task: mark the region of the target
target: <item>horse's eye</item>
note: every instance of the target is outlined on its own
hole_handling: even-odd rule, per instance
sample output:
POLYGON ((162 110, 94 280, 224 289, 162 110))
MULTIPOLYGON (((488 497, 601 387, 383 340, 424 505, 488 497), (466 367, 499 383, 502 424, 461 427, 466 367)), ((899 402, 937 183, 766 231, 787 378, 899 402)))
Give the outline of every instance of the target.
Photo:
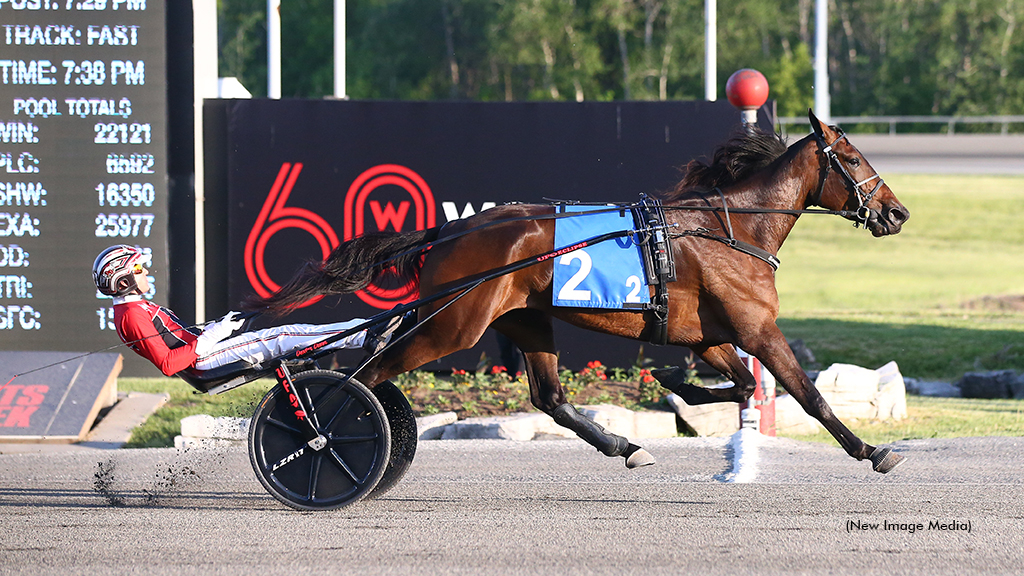
POLYGON ((860 159, 857 157, 854 157, 850 158, 848 163, 853 167, 858 167, 861 163, 860 159))

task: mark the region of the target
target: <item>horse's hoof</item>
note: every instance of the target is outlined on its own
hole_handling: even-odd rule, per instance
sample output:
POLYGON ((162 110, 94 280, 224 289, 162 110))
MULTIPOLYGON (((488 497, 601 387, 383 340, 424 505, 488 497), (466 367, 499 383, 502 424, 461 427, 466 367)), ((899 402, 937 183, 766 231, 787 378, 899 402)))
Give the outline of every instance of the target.
POLYGON ((665 388, 673 392, 678 394, 680 389, 685 386, 687 378, 687 372, 677 367, 669 367, 671 368, 655 369, 651 371, 652 376, 665 388))
POLYGON ((624 454, 626 467, 632 469, 655 464, 655 460, 653 456, 645 450, 632 444, 630 448, 636 448, 627 454, 624 454))
POLYGON ((870 456, 873 466, 873 470, 883 474, 887 473, 904 462, 906 458, 893 451, 892 447, 885 446, 883 447, 877 447, 870 456))

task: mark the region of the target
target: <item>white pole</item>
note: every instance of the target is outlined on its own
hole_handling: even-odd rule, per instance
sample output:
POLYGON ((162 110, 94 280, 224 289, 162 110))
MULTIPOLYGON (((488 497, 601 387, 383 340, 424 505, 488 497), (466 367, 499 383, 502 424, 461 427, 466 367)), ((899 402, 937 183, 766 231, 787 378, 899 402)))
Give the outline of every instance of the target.
POLYGON ((336 98, 343 99, 347 98, 346 87, 346 0, 334 0, 334 95, 336 98))
POLYGON ((204 178, 203 121, 203 99, 218 97, 218 76, 217 11, 216 0, 193 0, 194 122, 194 179, 195 279, 195 322, 201 322, 206 319, 205 300, 205 201, 204 178))
POLYGON ((827 49, 828 27, 828 0, 816 0, 815 43, 815 59, 814 112, 818 118, 827 123, 831 122, 828 71, 828 53, 827 49))
POLYGON ((708 101, 717 101, 717 0, 705 0, 705 18, 706 22, 705 31, 705 99, 708 101))
POLYGON ((281 99, 281 21, 280 10, 281 0, 267 0, 267 13, 268 17, 267 32, 268 68, 267 66, 268 97, 274 99, 281 99))

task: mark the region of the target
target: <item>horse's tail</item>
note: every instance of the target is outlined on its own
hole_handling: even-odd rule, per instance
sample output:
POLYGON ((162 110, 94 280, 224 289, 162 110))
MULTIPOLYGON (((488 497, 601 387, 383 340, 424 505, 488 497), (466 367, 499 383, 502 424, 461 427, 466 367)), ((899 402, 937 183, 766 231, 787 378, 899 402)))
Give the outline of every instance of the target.
POLYGON ((369 233, 341 244, 332 251, 324 261, 307 261, 286 284, 273 294, 265 298, 253 297, 244 302, 243 308, 274 314, 281 314, 297 307, 315 297, 351 293, 386 279, 389 284, 393 282, 405 283, 417 280, 422 261, 422 252, 414 249, 437 238, 439 228, 406 232, 385 232, 369 233))

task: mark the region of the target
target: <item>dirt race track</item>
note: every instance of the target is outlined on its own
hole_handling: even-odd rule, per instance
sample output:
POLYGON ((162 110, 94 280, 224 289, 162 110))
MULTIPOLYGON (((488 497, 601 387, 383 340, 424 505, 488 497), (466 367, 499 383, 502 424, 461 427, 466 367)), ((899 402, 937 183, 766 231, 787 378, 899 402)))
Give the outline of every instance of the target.
POLYGON ((681 438, 643 442, 658 459, 657 466, 631 471, 576 440, 517 443, 506 441, 423 441, 408 477, 383 497, 334 512, 300 513, 283 507, 263 491, 253 475, 244 448, 180 452, 170 449, 101 451, 0 455, 0 574, 232 574, 253 572, 275 574, 852 574, 1021 574, 1024 554, 1024 438, 979 438, 911 441, 897 444, 909 462, 884 477, 832 447, 771 438, 760 449, 754 483, 727 483, 732 451, 724 439, 681 438))

